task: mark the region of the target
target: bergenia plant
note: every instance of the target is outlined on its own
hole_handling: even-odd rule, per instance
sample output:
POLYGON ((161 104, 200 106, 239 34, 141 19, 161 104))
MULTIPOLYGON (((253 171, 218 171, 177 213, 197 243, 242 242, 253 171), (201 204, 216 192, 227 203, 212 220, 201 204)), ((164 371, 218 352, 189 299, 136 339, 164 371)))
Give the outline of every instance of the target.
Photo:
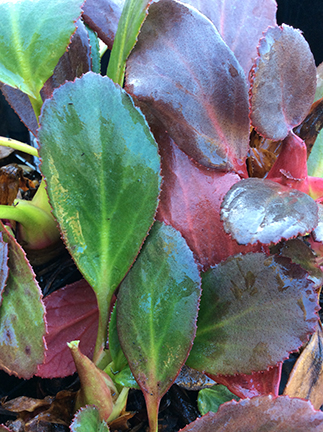
POLYGON ((257 431, 271 426, 284 431, 323 430, 323 414, 317 410, 323 403, 320 393, 295 393, 295 380, 302 381, 302 367, 292 376, 283 396, 278 396, 282 363, 314 334, 319 337, 318 299, 323 278, 321 268, 323 182, 319 165, 307 175, 307 156, 322 125, 321 100, 312 107, 316 90, 316 68, 312 54, 300 31, 286 25, 277 26, 275 0, 251 0, 242 4, 236 0, 158 0, 95 1, 91 0, 0 0, 0 77, 2 93, 40 144, 38 151, 2 137, 0 143, 40 156, 43 181, 32 202, 16 200, 12 206, 0 206, 0 215, 7 227, 13 219, 19 222, 15 233, 1 226, 1 252, 0 367, 9 373, 28 379, 35 375, 45 378, 62 377, 78 372, 81 384, 70 431, 107 430, 124 409, 129 387, 140 387, 145 398, 151 432, 157 431, 159 402, 174 382, 184 364, 206 374, 227 388, 223 401, 238 398, 218 408, 216 389, 200 391, 199 405, 202 417, 184 428, 184 432, 215 430, 257 431), (60 243, 60 236, 84 278, 55 292, 43 299, 27 256, 36 249, 45 256, 60 243), (99 38, 112 51, 106 77, 100 74, 99 38), (312 127, 302 128, 312 118, 312 127), (252 176, 261 170, 261 179, 252 176))

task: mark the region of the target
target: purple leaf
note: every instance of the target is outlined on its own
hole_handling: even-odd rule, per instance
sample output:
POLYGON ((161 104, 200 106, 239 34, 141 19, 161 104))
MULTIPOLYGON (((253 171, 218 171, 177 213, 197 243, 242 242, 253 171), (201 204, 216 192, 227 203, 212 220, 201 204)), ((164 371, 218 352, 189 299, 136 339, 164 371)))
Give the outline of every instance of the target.
POLYGON ((199 163, 209 167, 231 168, 238 172, 245 172, 242 166, 248 152, 249 140, 249 127, 247 86, 243 70, 211 22, 196 10, 176 1, 162 0, 151 5, 147 19, 144 23, 136 45, 127 62, 126 90, 136 97, 144 112, 149 110, 163 123, 164 127, 179 147, 199 163))
POLYGON ((287 239, 306 234, 311 231, 317 226, 318 220, 318 208, 316 203, 311 197, 304 193, 299 191, 266 179, 251 178, 245 179, 234 185, 226 195, 222 203, 221 218, 223 222, 225 231, 233 236, 239 244, 253 244, 259 241, 264 244, 276 243, 282 239, 287 239))
POLYGON ((251 82, 250 99, 251 111, 250 116, 252 124, 260 135, 273 140, 280 140, 285 138, 292 129, 304 120, 313 102, 316 88, 316 69, 314 59, 307 43, 299 31, 286 25, 269 28, 259 43, 258 52, 259 56, 256 61, 251 74, 251 82))
POLYGON ((247 77, 250 70, 254 59, 257 55, 257 43, 268 26, 274 26, 276 23, 276 13, 277 5, 275 0, 198 0, 185 0, 184 3, 188 3, 195 7, 202 13, 211 20, 221 35, 223 39, 236 56, 247 77))
POLYGON ((242 400, 238 404, 235 400, 221 405, 217 413, 210 412, 201 418, 198 419, 184 428, 179 432, 231 432, 235 431, 244 432, 258 432, 262 431, 289 432, 321 432, 323 427, 323 413, 320 411, 315 411, 310 402, 299 399, 282 396, 274 399, 271 395, 242 400))

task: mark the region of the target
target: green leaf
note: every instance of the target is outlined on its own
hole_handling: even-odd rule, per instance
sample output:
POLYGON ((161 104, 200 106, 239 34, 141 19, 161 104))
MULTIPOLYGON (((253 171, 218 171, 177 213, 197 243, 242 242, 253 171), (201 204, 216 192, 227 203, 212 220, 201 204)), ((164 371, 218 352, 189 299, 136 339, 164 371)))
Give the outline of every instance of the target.
POLYGON ((91 49, 92 69, 93 72, 100 74, 101 62, 100 53, 99 40, 96 32, 86 25, 86 29, 88 33, 91 49))
POLYGON ((270 256, 260 253, 251 253, 244 255, 237 255, 218 265, 202 275, 202 294, 196 336, 187 364, 191 367, 215 375, 251 374, 252 372, 265 370, 288 357, 290 352, 298 349, 316 329, 317 321, 318 300, 314 284, 307 279, 307 274, 298 264, 292 264, 288 258, 270 256))
POLYGON ((122 369, 128 365, 128 362, 122 350, 119 339, 117 329, 117 318, 116 305, 115 305, 111 314, 109 325, 109 350, 113 363, 113 373, 119 373, 122 369))
POLYGON ((3 293, 3 299, 0 311, 0 368, 10 373, 26 379, 31 378, 37 371, 37 365, 42 363, 45 349, 44 342, 44 337, 46 330, 44 319, 44 308, 41 299, 41 292, 37 283, 33 272, 23 250, 17 242, 1 226, 0 229, 3 233, 4 241, 8 244, 9 250, 9 260, 8 265, 10 269, 6 286, 3 293))
POLYGON ((200 292, 200 279, 198 270, 191 251, 179 233, 171 227, 156 222, 149 235, 135 264, 122 283, 118 294, 117 311, 117 323, 120 342, 134 376, 143 391, 146 400, 151 430, 154 431, 157 423, 157 413, 160 400, 175 379, 189 352, 195 335, 196 327, 195 323, 197 314, 200 292))
POLYGON ((321 131, 318 135, 315 141, 315 143, 309 156, 307 165, 308 169, 308 174, 309 176, 318 177, 323 177, 323 130, 321 130, 321 131))
POLYGON ((45 82, 52 74, 54 69, 60 58, 64 53, 75 30, 74 24, 81 14, 81 7, 84 0, 37 0, 1 0, 0 5, 0 14, 1 18, 0 29, 0 81, 17 88, 35 99, 39 98, 39 93, 45 82))
POLYGON ((98 340, 102 345, 106 339, 106 333, 110 300, 114 291, 121 281, 132 264, 153 222, 158 200, 160 181, 160 161, 156 144, 140 111, 134 107, 131 98, 108 78, 90 72, 74 82, 67 83, 55 91, 52 98, 44 103, 39 134, 42 171, 47 181, 49 197, 56 217, 60 225, 68 248, 80 270, 96 292, 100 314, 98 340))
POLYGON ((204 415, 209 412, 217 412, 220 405, 226 402, 233 400, 239 400, 239 398, 228 390, 226 386, 222 385, 216 385, 211 388, 206 388, 199 391, 198 398, 197 403, 198 401, 198 408, 201 414, 204 415))
POLYGON ((142 24, 145 18, 147 13, 146 11, 151 0, 125 0, 125 2, 118 25, 118 27, 112 49, 108 67, 107 74, 112 80, 122 86, 124 78, 126 60, 136 42, 142 24))
POLYGON ((94 406, 89 406, 80 409, 76 414, 70 427, 71 432, 108 432, 109 429, 105 421, 101 421, 98 409, 94 406))

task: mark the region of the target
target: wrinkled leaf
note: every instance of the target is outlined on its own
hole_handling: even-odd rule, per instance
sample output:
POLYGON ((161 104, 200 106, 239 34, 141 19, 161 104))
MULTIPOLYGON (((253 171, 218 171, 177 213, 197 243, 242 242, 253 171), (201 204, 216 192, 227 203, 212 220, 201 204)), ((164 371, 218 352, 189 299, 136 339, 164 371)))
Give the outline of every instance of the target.
POLYGON ((220 216, 220 205, 229 188, 240 180, 239 176, 233 173, 224 173, 214 170, 210 170, 195 163, 184 153, 164 134, 155 135, 160 147, 160 152, 162 159, 162 174, 164 179, 157 216, 159 220, 171 225, 183 235, 201 267, 205 270, 235 254, 259 250, 257 246, 241 246, 224 231, 220 216))
POLYGON ((283 24, 281 27, 270 27, 260 41, 258 52, 259 56, 256 60, 252 73, 250 97, 251 111, 250 115, 251 121, 257 132, 266 137, 275 140, 284 139, 290 131, 304 120, 313 102, 316 88, 316 70, 313 56, 308 45, 300 31, 283 24))
POLYGON ((70 427, 71 432, 109 432, 109 429, 105 421, 101 421, 100 416, 98 409, 94 406, 89 406, 80 409, 76 414, 70 427))
POLYGON ((0 305, 1 307, 3 293, 5 288, 8 276, 9 270, 7 262, 8 262, 8 244, 4 241, 3 240, 3 235, 4 234, 0 233, 0 305))
POLYGON ((248 76, 250 70, 254 59, 257 55, 256 47, 261 36, 268 26, 272 26, 276 24, 276 12, 277 6, 276 1, 272 0, 258 1, 260 0, 246 0, 242 2, 239 0, 185 0, 182 2, 190 4, 195 7, 212 21, 226 43, 233 52, 244 70, 246 76, 248 76))
MULTIPOLYGON (((91 67, 90 47, 87 33, 81 19, 77 23, 77 29, 73 36, 70 44, 67 50, 60 59, 54 70, 53 74, 45 83, 41 91, 41 95, 43 99, 49 98, 55 88, 57 88, 67 80, 72 81, 76 78, 89 71, 91 67)), ((9 103, 29 130, 35 135, 38 127, 37 120, 28 96, 19 90, 0 83, 0 88, 9 103)))
POLYGON ((200 292, 200 278, 192 253, 179 233, 172 228, 156 222, 151 231, 136 262, 122 283, 118 294, 117 311, 117 323, 120 342, 132 372, 143 392, 145 397, 151 430, 155 430, 153 426, 157 424, 157 413, 160 400, 175 379, 189 352, 195 335, 197 314, 200 292))
POLYGON ((101 419, 107 422, 113 410, 113 401, 117 396, 117 391, 111 378, 103 371, 94 365, 94 363, 79 350, 79 341, 71 341, 68 345, 74 360, 80 381, 81 387, 78 393, 76 403, 77 408, 90 404, 94 404, 98 409, 101 419))
POLYGON ((90 28, 97 32, 101 40, 107 45, 110 50, 112 47, 115 36, 125 0, 87 0, 82 8, 84 10, 83 19, 90 28))
POLYGON ((270 396, 242 400, 238 403, 234 401, 221 405, 217 413, 209 413, 185 427, 181 432, 215 432, 213 431, 230 432, 236 431, 243 432, 258 432, 262 431, 289 432, 321 432, 323 427, 323 413, 319 411, 315 411, 310 403, 299 399, 291 399, 286 396, 275 398, 270 396))
POLYGON ((0 71, 0 81, 19 89, 33 98, 37 99, 40 91, 47 79, 51 76, 58 61, 64 53, 72 35, 75 31, 75 24, 81 13, 82 0, 71 0, 67 3, 63 0, 48 1, 44 0, 35 0, 15 1, 5 0, 0 3, 1 28, 0 53, 1 60, 0 71))
POLYGON ((239 400, 239 398, 228 390, 226 386, 222 385, 216 385, 211 388, 201 389, 203 390, 199 391, 198 398, 197 400, 199 412, 204 415, 211 411, 212 412, 217 412, 220 405, 226 402, 233 400, 239 400))
POLYGON ((42 113, 39 134, 42 171, 46 178, 50 200, 69 250, 81 271, 96 292, 100 314, 99 333, 100 345, 105 341, 110 300, 114 291, 132 264, 153 221, 158 199, 160 180, 160 162, 156 144, 141 113, 133 105, 131 98, 118 86, 109 79, 90 72, 71 83, 67 83, 55 91, 52 99, 45 101, 42 113), (67 158, 67 153, 74 157, 67 158))
POLYGON ((290 352, 296 350, 316 328, 318 304, 317 295, 313 287, 313 283, 307 280, 307 274, 302 268, 285 258, 269 256, 258 252, 232 257, 202 275, 202 293, 196 338, 187 362, 188 366, 212 374, 231 375, 239 373, 249 374, 255 371, 261 371, 273 366, 287 358, 290 352))
POLYGON ((44 363, 38 366, 38 370, 37 375, 43 378, 47 378, 62 377, 72 375, 75 371, 75 365, 69 349, 66 343, 75 340, 80 340, 80 346, 83 353, 92 359, 98 326, 98 308, 95 294, 91 287, 84 279, 80 281, 66 286, 45 297, 44 302, 46 309, 46 317, 48 330, 45 337, 47 348, 44 363))
POLYGON ((266 179, 251 178, 245 179, 234 185, 226 195, 222 203, 221 216, 225 231, 230 234, 241 244, 252 244, 258 241, 265 244, 276 243, 282 239, 288 239, 299 235, 303 235, 311 231, 317 226, 318 220, 318 207, 314 200, 306 194, 299 191, 266 179))
POLYGON ((282 363, 279 363, 278 365, 263 371, 253 373, 249 375, 243 374, 231 375, 216 375, 208 374, 212 379, 218 383, 226 386, 229 390, 240 398, 250 398, 256 396, 262 396, 270 394, 274 396, 278 396, 280 382, 282 369, 282 363))
POLYGON ((306 399, 310 401, 315 409, 319 410, 323 403, 323 336, 321 324, 319 325, 317 330, 312 336, 310 341, 299 357, 292 371, 287 384, 284 390, 284 395, 306 399))
POLYGON ((126 60, 135 44, 141 27, 147 13, 148 6, 151 0, 125 0, 124 6, 121 14, 115 39, 112 49, 107 71, 107 75, 115 82, 122 86, 124 81, 124 77, 126 60))
POLYGON ((43 360, 45 348, 44 343, 44 337, 46 329, 44 318, 44 307, 41 298, 41 292, 32 269, 21 246, 1 226, 0 229, 3 233, 3 239, 8 244, 9 252, 9 257, 8 266, 10 270, 3 296, 2 304, 0 310, 0 368, 11 374, 17 375, 21 378, 29 379, 36 373, 37 367, 43 360), (26 323, 28 323, 28 332, 26 332, 26 323))
POLYGON ((148 111, 152 111, 180 148, 199 163, 209 167, 233 168, 238 172, 243 171, 242 165, 248 150, 249 125, 247 88, 244 73, 232 52, 223 41, 216 29, 205 17, 197 11, 176 1, 162 0, 151 5, 147 19, 144 23, 136 45, 127 62, 126 89, 137 98, 141 106, 148 111))

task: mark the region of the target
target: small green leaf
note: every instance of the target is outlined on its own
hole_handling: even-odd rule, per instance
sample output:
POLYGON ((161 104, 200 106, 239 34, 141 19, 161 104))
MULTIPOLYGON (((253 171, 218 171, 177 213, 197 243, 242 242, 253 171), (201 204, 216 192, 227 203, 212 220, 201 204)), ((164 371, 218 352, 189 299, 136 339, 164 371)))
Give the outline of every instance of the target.
POLYGON ((204 415, 209 412, 217 412, 220 405, 226 402, 233 400, 239 400, 239 398, 228 390, 226 386, 222 385, 216 385, 211 388, 206 388, 199 391, 198 398, 197 403, 198 401, 198 408, 201 414, 204 415))
POLYGON ((307 168, 308 166, 308 174, 309 176, 318 177, 323 177, 323 130, 321 130, 321 131, 318 135, 315 141, 315 143, 309 156, 308 161, 307 168))
POLYGON ((70 427, 71 432, 109 432, 109 429, 105 421, 101 421, 98 409, 94 406, 89 406, 80 409, 76 414, 70 427))
POLYGON ((110 300, 114 291, 121 281, 132 264, 153 222, 158 200, 160 181, 160 161, 156 143, 141 112, 135 108, 131 98, 108 78, 89 72, 73 82, 66 83, 54 92, 52 99, 45 101, 40 122, 39 138, 41 145, 42 171, 47 181, 49 197, 69 250, 82 273, 97 294, 100 317, 98 340, 101 345, 105 343, 110 300))
POLYGON ((191 348, 196 329, 195 323, 197 315, 200 292, 200 279, 198 270, 191 251, 179 233, 171 227, 156 222, 150 233, 136 262, 122 283, 118 294, 117 313, 117 323, 120 342, 132 372, 143 392, 146 400, 151 431, 154 431, 157 423, 157 413, 160 400, 175 379, 191 348))
POLYGON ((37 365, 42 363, 45 349, 44 342, 44 337, 46 330, 44 319, 44 307, 41 298, 41 292, 37 283, 33 272, 23 250, 17 242, 1 226, 0 229, 3 233, 4 241, 9 245, 9 260, 8 265, 10 270, 6 286, 3 293, 3 299, 0 311, 0 368, 10 373, 26 379, 31 378, 37 371, 37 365))
POLYGON ((146 11, 151 0, 125 0, 125 2, 118 25, 118 27, 113 46, 108 67, 107 74, 112 80, 122 86, 124 78, 126 60, 136 42, 142 24, 145 18, 147 13, 146 11))
POLYGON ((86 25, 86 29, 88 33, 90 43, 91 51, 92 67, 92 71, 99 74, 100 73, 101 63, 100 53, 99 40, 96 32, 86 25))
POLYGON ((39 93, 45 82, 52 74, 54 69, 60 58, 64 53, 75 30, 74 24, 81 14, 81 7, 84 0, 37 0, 1 0, 0 5, 0 14, 1 18, 0 27, 0 81, 19 89, 34 99, 39 98, 39 93))

